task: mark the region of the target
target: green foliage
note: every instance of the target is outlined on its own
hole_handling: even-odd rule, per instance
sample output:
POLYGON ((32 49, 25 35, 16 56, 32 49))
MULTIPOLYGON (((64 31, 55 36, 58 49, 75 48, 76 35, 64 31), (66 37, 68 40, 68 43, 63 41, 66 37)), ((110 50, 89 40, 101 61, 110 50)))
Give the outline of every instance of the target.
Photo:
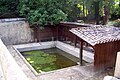
POLYGON ((105 14, 104 10, 104 6, 106 6, 112 16, 112 17, 117 16, 118 19, 120 16, 120 0, 0 0, 0 15, 6 13, 18 12, 19 10, 20 15, 27 18, 27 20, 31 23, 29 24, 36 25, 44 26, 47 25, 55 25, 59 23, 61 21, 67 21, 65 20, 72 21, 76 21, 77 17, 82 16, 80 17, 84 17, 88 15, 94 15, 95 13, 94 3, 97 2, 99 2, 99 10, 100 16, 104 16, 105 14), (17 8, 18 6, 18 10, 17 8))
POLYGON ((61 5, 61 9, 68 15, 67 17, 67 21, 76 21, 78 16, 79 16, 80 12, 81 12, 78 6, 77 5, 79 2, 79 0, 61 0, 61 2, 60 2, 62 6, 61 5))
MULTIPOLYGON (((115 14, 120 15, 120 0, 80 0, 79 4, 80 6, 84 6, 84 10, 89 12, 87 13, 90 14, 94 15, 95 13, 95 8, 94 4, 95 2, 99 2, 98 8, 99 6, 99 12, 101 16, 105 15, 104 12, 105 14, 104 9, 104 5, 108 11, 110 11, 111 14, 115 14)), ((81 9, 83 12, 83 7, 81 9)))
POLYGON ((115 0, 114 4, 115 3, 113 6, 112 13, 110 14, 114 17, 120 17, 120 0, 115 0))
POLYGON ((120 19, 116 20, 113 22, 113 26, 120 27, 120 20, 118 20, 120 19))
POLYGON ((4 13, 15 12, 17 10, 18 0, 0 0, 0 13, 4 13))
POLYGON ((118 27, 120 27, 120 19, 116 19, 118 20, 110 21, 109 20, 108 25, 118 27))
POLYGON ((95 2, 99 2, 99 6, 98 4, 100 14, 103 15, 104 15, 103 10, 104 6, 106 6, 109 11, 113 6, 114 4, 114 0, 85 0, 86 6, 88 10, 93 12, 94 14, 94 4, 95 2))
POLYGON ((62 10, 60 7, 60 3, 59 0, 20 0, 19 6, 18 8, 21 15, 27 18, 28 21, 33 25, 38 25, 42 26, 49 25, 55 25, 59 23, 61 21, 65 21, 67 17, 67 16, 62 10))
POLYGON ((46 53, 39 51, 31 51, 29 52, 24 52, 22 53, 26 58, 29 63, 35 68, 37 72, 40 72, 42 70, 43 71, 47 71, 56 70, 57 68, 57 67, 54 62, 56 61, 56 56, 54 55, 50 55, 46 53))

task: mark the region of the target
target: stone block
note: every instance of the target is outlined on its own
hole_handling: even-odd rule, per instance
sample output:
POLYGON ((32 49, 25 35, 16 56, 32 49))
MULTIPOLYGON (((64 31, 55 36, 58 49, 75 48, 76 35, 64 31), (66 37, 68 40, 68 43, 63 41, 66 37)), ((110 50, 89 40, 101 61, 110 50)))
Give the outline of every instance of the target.
POLYGON ((120 78, 120 52, 118 52, 117 55, 116 63, 114 76, 118 78, 120 78))

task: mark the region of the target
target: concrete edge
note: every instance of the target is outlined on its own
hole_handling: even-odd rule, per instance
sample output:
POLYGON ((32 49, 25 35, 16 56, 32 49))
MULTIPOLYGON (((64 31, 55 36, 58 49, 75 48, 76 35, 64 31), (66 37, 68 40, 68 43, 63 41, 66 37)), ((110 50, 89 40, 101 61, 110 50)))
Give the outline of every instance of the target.
MULTIPOLYGON (((48 72, 37 73, 35 70, 29 63, 22 55, 20 52, 32 50, 46 49, 49 48, 56 47, 70 54, 79 58, 79 49, 74 47, 75 46, 71 46, 62 42, 58 41, 52 41, 48 42, 34 43, 25 44, 17 45, 13 45, 13 47, 18 54, 23 60, 32 72, 37 76, 47 74, 55 71, 59 71, 57 70, 56 70, 48 72), (77 54, 72 54, 75 53, 77 54)), ((88 60, 88 57, 87 57, 83 55, 83 60, 87 61, 87 59, 90 64, 93 60, 91 59, 88 60)))
POLYGON ((11 54, 9 52, 7 48, 4 44, 0 38, 0 53, 1 57, 0 55, 0 61, 1 63, 0 64, 2 68, 3 73, 5 78, 5 80, 29 80, 25 74, 22 70, 18 65, 11 54))

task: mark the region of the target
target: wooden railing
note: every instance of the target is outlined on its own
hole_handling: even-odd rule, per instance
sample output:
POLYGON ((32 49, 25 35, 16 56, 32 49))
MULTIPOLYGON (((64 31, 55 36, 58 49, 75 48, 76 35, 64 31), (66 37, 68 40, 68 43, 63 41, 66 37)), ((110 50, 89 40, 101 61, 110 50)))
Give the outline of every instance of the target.
POLYGON ((74 37, 76 36, 69 31, 69 30, 73 28, 80 27, 88 27, 91 25, 87 24, 83 24, 71 22, 64 22, 62 23, 61 23, 55 27, 51 26, 47 26, 43 29, 41 29, 38 27, 34 27, 34 37, 35 41, 39 42, 44 41, 58 40, 63 41, 68 41, 75 42, 78 40, 74 37))

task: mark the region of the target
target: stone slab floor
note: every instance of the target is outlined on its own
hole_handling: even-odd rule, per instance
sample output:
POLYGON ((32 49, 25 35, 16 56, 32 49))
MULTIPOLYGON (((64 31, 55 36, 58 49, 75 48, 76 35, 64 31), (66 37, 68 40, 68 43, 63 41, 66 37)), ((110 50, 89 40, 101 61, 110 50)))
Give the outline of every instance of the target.
POLYGON ((12 45, 7 46, 8 49, 18 64, 30 80, 103 80, 104 76, 109 75, 113 75, 113 70, 109 69, 111 70, 101 71, 103 72, 99 71, 95 71, 93 68, 93 64, 89 64, 85 66, 81 66, 79 65, 66 68, 50 72, 41 74, 38 76, 34 75, 34 74, 27 66, 17 53, 13 48, 12 45))

